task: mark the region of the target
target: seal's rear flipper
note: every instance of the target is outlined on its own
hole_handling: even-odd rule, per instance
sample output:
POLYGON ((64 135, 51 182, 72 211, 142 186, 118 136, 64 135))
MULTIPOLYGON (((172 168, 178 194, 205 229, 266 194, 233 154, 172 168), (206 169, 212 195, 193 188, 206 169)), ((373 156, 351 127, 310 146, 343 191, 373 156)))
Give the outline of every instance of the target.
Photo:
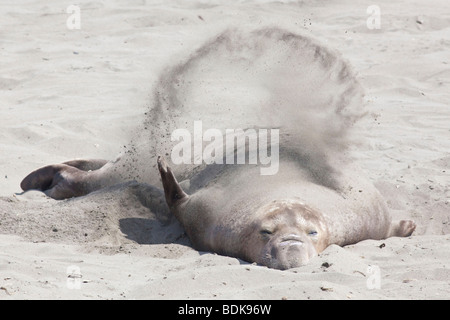
POLYGON ((59 200, 86 195, 95 190, 100 188, 100 185, 94 183, 95 181, 89 171, 94 171, 104 166, 108 162, 104 160, 75 160, 59 164, 49 165, 36 170, 27 175, 22 181, 20 185, 23 191, 34 190, 38 190, 43 192, 48 196, 54 199, 59 200))
POLYGON ((33 190, 39 190, 44 192, 48 196, 56 200, 60 200, 84 195, 92 191, 87 182, 86 178, 87 172, 66 164, 57 164, 43 167, 32 172, 22 180, 20 186, 24 191, 33 190))
POLYGON ((23 191, 33 190, 31 189, 43 191, 47 190, 51 187, 53 183, 53 179, 56 174, 64 168, 60 165, 50 165, 39 169, 32 172, 23 179, 20 185, 23 191))
POLYGON ((106 164, 109 162, 107 160, 99 159, 93 159, 85 160, 79 159, 81 160, 73 160, 65 162, 63 164, 77 168, 84 171, 92 171, 97 170, 101 168, 106 164))
POLYGON ((181 202, 185 200, 189 197, 182 189, 170 168, 167 164, 163 157, 159 156, 157 161, 158 167, 160 173, 165 195, 166 201, 170 209, 171 209, 181 202))
POLYGON ((71 167, 84 171, 92 171, 97 170, 103 167, 109 161, 100 159, 91 159, 87 160, 73 160, 62 163, 63 164, 49 165, 44 167, 36 170, 32 172, 23 179, 20 185, 23 191, 27 191, 32 189, 36 190, 45 191, 53 187, 55 183, 54 179, 56 175, 64 171, 76 171, 74 170, 70 170, 70 166, 71 167))

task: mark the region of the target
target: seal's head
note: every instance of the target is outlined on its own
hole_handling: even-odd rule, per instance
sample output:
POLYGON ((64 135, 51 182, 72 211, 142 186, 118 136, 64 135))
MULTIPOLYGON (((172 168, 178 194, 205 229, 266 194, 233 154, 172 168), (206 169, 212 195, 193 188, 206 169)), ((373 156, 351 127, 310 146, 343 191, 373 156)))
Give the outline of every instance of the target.
POLYGON ((276 200, 260 208, 255 216, 255 219, 247 233, 246 238, 252 243, 248 247, 253 249, 247 253, 250 259, 262 265, 282 270, 297 267, 305 264, 313 257, 326 248, 328 236, 326 226, 320 213, 299 201, 287 200, 276 200))

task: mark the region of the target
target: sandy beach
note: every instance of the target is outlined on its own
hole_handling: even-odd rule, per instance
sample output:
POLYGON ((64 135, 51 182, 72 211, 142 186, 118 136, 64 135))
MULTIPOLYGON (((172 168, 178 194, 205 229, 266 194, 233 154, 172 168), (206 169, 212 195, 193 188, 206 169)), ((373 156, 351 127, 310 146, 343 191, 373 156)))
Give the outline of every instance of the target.
POLYGON ((23 0, 0 5, 0 175, 0 299, 395 299, 450 299, 450 3, 444 0, 422 1, 378 1, 375 5, 380 9, 379 28, 370 24, 377 16, 367 8, 375 3, 364 1, 144 1, 78 1, 79 25, 69 29, 74 12, 67 11, 72 2, 23 0), (165 69, 182 61, 212 37, 229 28, 255 29, 267 26, 281 28, 309 37, 335 51, 351 66, 363 90, 366 115, 354 127, 355 143, 349 148, 359 166, 384 197, 394 219, 412 219, 418 226, 412 237, 365 241, 345 247, 331 246, 305 266, 283 271, 250 264, 235 258, 194 250, 179 223, 170 215, 159 215, 149 211, 142 196, 147 190, 144 184, 130 181, 78 198, 56 201, 37 191, 21 192, 20 182, 28 173, 42 166, 78 158, 114 159, 138 135, 149 111, 156 82, 165 69))

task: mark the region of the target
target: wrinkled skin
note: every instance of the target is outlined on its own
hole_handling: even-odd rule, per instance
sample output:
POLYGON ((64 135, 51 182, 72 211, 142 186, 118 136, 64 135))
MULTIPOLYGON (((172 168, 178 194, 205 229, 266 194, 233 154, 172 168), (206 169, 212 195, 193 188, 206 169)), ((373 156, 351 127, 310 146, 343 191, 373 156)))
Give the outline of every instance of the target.
POLYGON ((254 250, 248 253, 252 260, 272 268, 281 269, 285 269, 294 268, 305 264, 320 252, 327 246, 328 232, 326 227, 319 214, 315 212, 310 208, 299 202, 285 200, 283 201, 274 201, 260 209, 262 219, 255 221, 254 225, 251 231, 252 239, 254 247, 260 247, 260 250, 254 250))

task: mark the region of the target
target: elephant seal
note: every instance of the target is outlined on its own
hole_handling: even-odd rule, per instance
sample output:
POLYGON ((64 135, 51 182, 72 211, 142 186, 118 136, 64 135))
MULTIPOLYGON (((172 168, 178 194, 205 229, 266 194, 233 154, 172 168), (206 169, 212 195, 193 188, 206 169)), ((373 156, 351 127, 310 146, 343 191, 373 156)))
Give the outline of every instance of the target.
POLYGON ((331 244, 343 246, 368 239, 382 239, 395 236, 402 237, 410 236, 416 227, 413 221, 404 220, 397 222, 392 222, 385 203, 376 189, 360 176, 355 175, 355 168, 342 169, 341 186, 339 191, 321 185, 309 178, 304 170, 292 161, 281 161, 280 172, 272 176, 261 176, 256 168, 241 167, 234 165, 217 165, 214 175, 210 172, 208 182, 201 178, 201 172, 186 183, 193 192, 189 196, 177 181, 172 171, 163 158, 158 158, 158 165, 168 206, 183 226, 194 247, 199 250, 214 252, 277 269, 288 269, 303 265, 331 244))
MULTIPOLYGON (((235 257, 269 267, 282 270, 301 266, 332 244, 344 246, 368 239, 378 240, 390 237, 406 237, 412 234, 416 226, 413 221, 405 220, 393 222, 383 199, 374 186, 357 173, 356 167, 341 164, 340 185, 338 190, 317 183, 306 170, 287 157, 281 157, 280 170, 275 176, 261 176, 258 166, 213 164, 199 171, 188 180, 178 182, 173 172, 162 157, 158 157, 157 163, 166 202, 169 208, 184 228, 195 249, 235 257)), ((86 194, 88 190, 99 189, 99 180, 104 183, 105 173, 100 170, 110 165, 103 160, 77 160, 59 165, 53 165, 38 169, 25 178, 21 185, 24 190, 41 188, 48 196, 59 199, 86 194), (91 172, 82 169, 93 168, 91 172)))
MULTIPOLYGON (((154 101, 144 124, 149 134, 135 145, 141 146, 137 152, 126 152, 122 158, 112 162, 98 161, 72 162, 44 167, 28 175, 21 184, 23 190, 38 189, 56 199, 80 196, 120 181, 136 179, 164 189, 165 200, 170 209, 181 223, 195 248, 232 256, 273 268, 286 269, 300 266, 332 244, 343 246, 367 239, 381 239, 393 236, 408 236, 416 229, 413 221, 392 222, 386 205, 376 189, 356 167, 348 152, 352 125, 364 114, 361 88, 349 67, 337 53, 304 36, 276 28, 262 28, 253 31, 228 30, 209 40, 184 61, 164 71, 154 91, 154 101), (173 133, 177 130, 188 130, 197 120, 201 120, 203 128, 211 128, 220 133, 233 128, 278 129, 281 137, 277 144, 279 152, 278 173, 271 175, 261 175, 261 163, 234 164, 220 163, 181 163, 170 158, 164 160, 157 155, 171 155, 175 144, 173 133)), ((251 148, 261 148, 258 143, 251 148)))

